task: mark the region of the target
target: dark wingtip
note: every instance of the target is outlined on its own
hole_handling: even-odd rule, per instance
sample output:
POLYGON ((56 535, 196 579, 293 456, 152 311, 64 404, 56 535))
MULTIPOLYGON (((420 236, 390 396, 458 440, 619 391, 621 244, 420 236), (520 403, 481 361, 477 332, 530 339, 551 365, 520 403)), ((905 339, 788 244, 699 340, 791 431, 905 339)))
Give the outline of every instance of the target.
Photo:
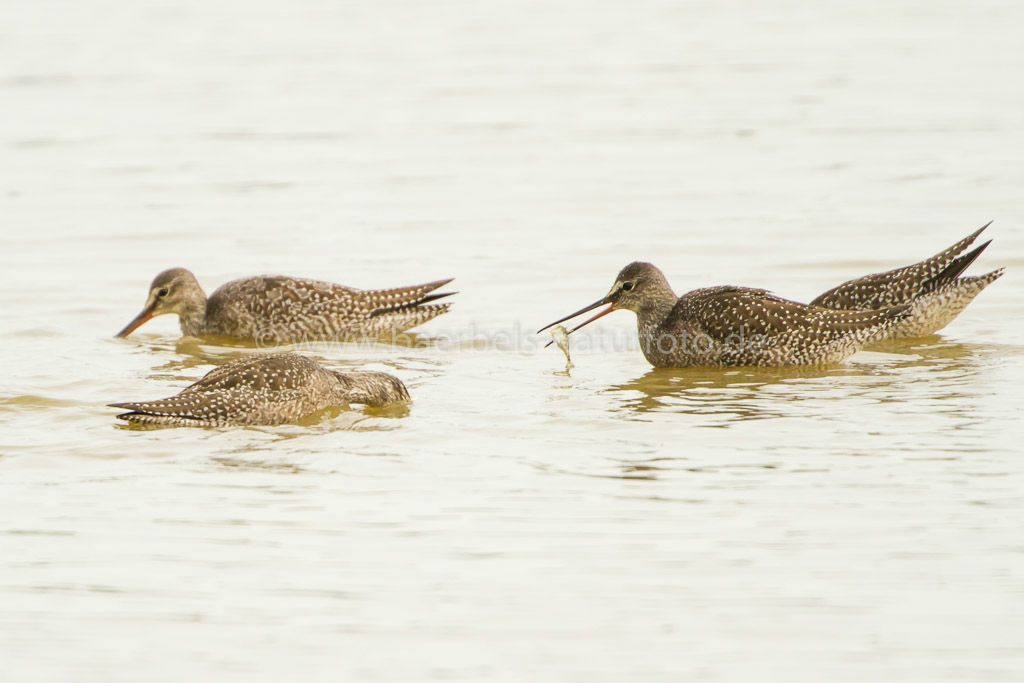
MULTIPOLYGON (((389 306, 385 306, 375 309, 369 314, 371 318, 405 311, 414 310, 429 303, 457 294, 459 292, 455 291, 453 292, 446 292, 427 294, 415 300, 400 304, 389 306)), ((451 302, 446 302, 445 306, 451 306, 451 302)))
POLYGON ((413 306, 418 306, 424 304, 454 295, 458 293, 458 291, 454 291, 452 292, 447 292, 430 294, 425 296, 416 302, 413 306))
POLYGON ((969 267, 994 240, 989 239, 970 251, 958 257, 948 266, 943 275, 950 278, 957 276, 969 267))
POLYGON ((953 259, 946 268, 929 281, 925 291, 932 291, 958 278, 981 254, 993 241, 990 239, 971 250, 953 259))
POLYGON ((967 253, 960 256, 960 258, 965 258, 970 257, 970 262, 974 260, 992 243, 993 239, 989 239, 974 249, 967 253))

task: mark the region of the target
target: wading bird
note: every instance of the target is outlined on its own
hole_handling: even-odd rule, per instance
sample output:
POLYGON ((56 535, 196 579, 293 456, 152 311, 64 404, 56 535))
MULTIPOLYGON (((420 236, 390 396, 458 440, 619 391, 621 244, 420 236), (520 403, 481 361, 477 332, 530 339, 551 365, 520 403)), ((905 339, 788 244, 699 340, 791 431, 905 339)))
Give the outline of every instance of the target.
POLYGON ((193 274, 184 268, 174 268, 159 273, 153 281, 143 310, 115 336, 125 337, 154 317, 166 314, 178 314, 182 335, 195 337, 220 336, 264 344, 294 343, 380 337, 399 333, 424 323, 448 311, 451 303, 427 305, 455 293, 432 293, 452 280, 446 279, 414 286, 376 290, 361 290, 332 283, 284 276, 258 276, 231 281, 216 290, 208 298, 193 274))

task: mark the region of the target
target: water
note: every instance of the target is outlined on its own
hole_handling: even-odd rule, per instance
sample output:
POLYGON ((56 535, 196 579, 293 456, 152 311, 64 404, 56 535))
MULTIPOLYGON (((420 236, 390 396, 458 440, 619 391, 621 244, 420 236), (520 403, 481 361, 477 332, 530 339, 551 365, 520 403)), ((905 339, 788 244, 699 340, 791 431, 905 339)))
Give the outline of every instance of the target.
POLYGON ((1024 677, 1024 566, 1021 440, 1024 92, 1019 3, 403 2, 118 2, 9 4, 0 23, 0 265, 0 593, 0 655, 5 680, 177 680, 998 681, 1024 677), (457 276, 455 310, 421 329, 414 346, 312 346, 303 350, 334 367, 390 369, 409 384, 416 401, 406 416, 346 411, 310 425, 255 429, 134 431, 118 427, 106 402, 170 395, 242 349, 179 342, 174 319, 157 319, 125 342, 110 337, 141 308, 152 275, 171 265, 189 266, 209 290, 234 277, 271 271, 376 288, 457 276), (758 285, 804 301, 847 278, 930 256, 990 219, 995 242, 972 272, 1007 265, 1009 271, 938 338, 872 349, 829 371, 651 371, 635 346, 632 315, 618 312, 574 339, 574 370, 532 330, 605 294, 620 266, 637 257, 658 262, 678 290, 723 283, 758 285))

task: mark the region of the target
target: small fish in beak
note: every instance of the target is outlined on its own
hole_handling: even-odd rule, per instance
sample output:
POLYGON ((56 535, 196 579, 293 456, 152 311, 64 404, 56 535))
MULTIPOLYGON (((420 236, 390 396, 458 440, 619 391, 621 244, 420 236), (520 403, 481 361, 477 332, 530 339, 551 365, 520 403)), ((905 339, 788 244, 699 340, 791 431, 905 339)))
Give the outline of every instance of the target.
POLYGON ((565 372, 568 373, 574 366, 570 354, 570 347, 569 334, 565 327, 561 325, 556 325, 549 330, 552 337, 552 342, 556 344, 559 349, 564 353, 566 360, 565 372))
MULTIPOLYGON (((566 336, 574 332, 608 314, 616 310, 615 304, 617 292, 613 292, 604 298, 596 302, 541 328, 538 333, 542 332, 547 329, 604 305, 608 304, 609 307, 593 316, 576 326, 566 332, 566 336)), ((555 342, 553 341, 545 345, 545 348, 555 342)))

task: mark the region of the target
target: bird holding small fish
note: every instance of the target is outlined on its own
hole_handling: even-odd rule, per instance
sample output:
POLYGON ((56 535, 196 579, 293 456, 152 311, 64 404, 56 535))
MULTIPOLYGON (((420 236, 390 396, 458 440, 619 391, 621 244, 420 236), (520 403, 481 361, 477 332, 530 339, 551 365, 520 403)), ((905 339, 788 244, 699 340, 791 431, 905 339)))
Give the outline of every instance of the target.
POLYGON ((644 356, 654 367, 823 365, 841 362, 869 344, 888 339, 930 334, 952 321, 977 294, 1003 274, 1002 268, 978 277, 960 277, 989 243, 961 255, 985 227, 935 256, 908 267, 860 278, 828 291, 809 305, 781 298, 763 289, 733 286, 702 288, 677 297, 661 270, 649 263, 633 262, 621 270, 607 296, 542 328, 539 332, 603 306, 608 307, 571 329, 567 335, 616 310, 630 310, 637 315, 638 332, 644 356))

